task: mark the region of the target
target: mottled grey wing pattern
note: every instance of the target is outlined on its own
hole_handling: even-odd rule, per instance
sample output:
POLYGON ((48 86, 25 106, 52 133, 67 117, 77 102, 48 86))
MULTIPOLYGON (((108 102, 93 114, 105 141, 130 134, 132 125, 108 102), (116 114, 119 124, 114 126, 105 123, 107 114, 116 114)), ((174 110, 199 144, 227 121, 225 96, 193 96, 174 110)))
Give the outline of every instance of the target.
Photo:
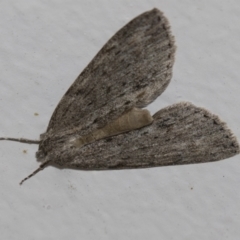
POLYGON ((76 127, 80 130, 79 134, 86 134, 97 128, 103 127, 106 123, 116 119, 126 111, 134 107, 144 107, 150 103, 160 95, 168 85, 171 78, 175 50, 174 41, 169 29, 169 25, 167 20, 159 10, 153 9, 152 11, 146 12, 135 18, 120 30, 111 38, 79 76, 60 101, 51 118, 47 131, 58 132, 76 127))
POLYGON ((73 152, 71 157, 62 151, 59 155, 59 159, 53 162, 66 166, 87 169, 137 168, 148 167, 194 163, 210 162, 219 160, 233 156, 239 152, 239 146, 236 139, 227 127, 217 116, 213 115, 204 109, 196 107, 190 103, 179 103, 163 109, 158 112, 153 116, 154 121, 151 125, 144 128, 101 140, 85 146, 79 149, 77 147, 73 152))
MULTIPOLYGON (((236 139, 226 125, 216 116, 201 108, 196 107, 190 103, 179 103, 161 110, 151 117, 148 110, 138 109, 146 106, 154 100, 165 90, 171 79, 175 50, 174 41, 170 31, 168 21, 159 10, 153 9, 152 11, 146 12, 135 18, 113 36, 84 70, 65 94, 55 110, 49 123, 46 133, 42 135, 39 144, 39 150, 36 154, 37 159, 43 163, 31 174, 22 180, 20 184, 36 174, 50 164, 56 164, 63 167, 72 167, 85 170, 100 169, 141 168, 171 165, 199 163, 215 161, 231 157, 240 152, 239 145, 236 139)), ((28 139, 0 138, 0 140, 9 140, 28 143, 39 143, 28 139)))

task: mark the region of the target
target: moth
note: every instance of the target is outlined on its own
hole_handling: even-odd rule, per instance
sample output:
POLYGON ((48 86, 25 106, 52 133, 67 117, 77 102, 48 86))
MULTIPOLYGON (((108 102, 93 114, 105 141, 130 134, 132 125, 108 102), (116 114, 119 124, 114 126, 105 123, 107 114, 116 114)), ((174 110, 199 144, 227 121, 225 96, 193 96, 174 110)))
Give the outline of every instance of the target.
POLYGON ((172 105, 161 110, 151 116, 148 110, 142 109, 155 100, 166 88, 171 80, 175 49, 175 42, 170 30, 169 22, 160 10, 154 9, 137 16, 115 34, 103 47, 70 87, 57 106, 51 118, 45 133, 40 135, 40 140, 34 140, 10 138, 1 138, 0 140, 8 140, 39 144, 39 148, 36 154, 36 159, 42 163, 37 170, 22 180, 20 184, 47 166, 53 164, 60 166, 88 170, 142 168, 173 165, 199 163, 215 161, 231 157, 239 153, 239 145, 233 134, 219 118, 203 108, 197 107, 190 103, 182 102, 172 105))

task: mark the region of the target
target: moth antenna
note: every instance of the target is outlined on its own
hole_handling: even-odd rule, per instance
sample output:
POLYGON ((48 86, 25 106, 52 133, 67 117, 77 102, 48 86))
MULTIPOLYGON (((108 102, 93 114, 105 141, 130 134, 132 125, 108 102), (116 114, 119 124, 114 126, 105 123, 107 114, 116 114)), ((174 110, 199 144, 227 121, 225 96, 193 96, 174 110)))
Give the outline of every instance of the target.
POLYGON ((48 160, 44 162, 38 167, 40 168, 38 168, 32 173, 21 181, 19 184, 22 185, 23 183, 24 182, 28 179, 35 175, 37 173, 42 170, 48 165, 51 160, 48 160))
POLYGON ((0 138, 0 140, 6 140, 19 142, 23 143, 34 144, 38 144, 41 142, 38 140, 33 140, 21 138, 0 138))

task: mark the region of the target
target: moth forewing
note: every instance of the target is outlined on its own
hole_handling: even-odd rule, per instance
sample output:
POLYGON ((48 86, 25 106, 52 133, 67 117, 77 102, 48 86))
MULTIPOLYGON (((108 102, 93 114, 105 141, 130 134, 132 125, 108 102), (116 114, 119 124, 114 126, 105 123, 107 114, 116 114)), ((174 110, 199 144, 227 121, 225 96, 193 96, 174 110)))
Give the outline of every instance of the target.
POLYGON ((78 77, 60 101, 51 118, 46 132, 52 131, 56 132, 81 126, 81 130, 80 135, 87 135, 97 129, 102 128, 121 116, 127 111, 135 107, 141 108, 145 107, 156 99, 166 88, 171 80, 175 51, 175 42, 170 30, 170 27, 167 19, 162 12, 157 9, 143 13, 132 20, 116 33, 103 47, 78 77))

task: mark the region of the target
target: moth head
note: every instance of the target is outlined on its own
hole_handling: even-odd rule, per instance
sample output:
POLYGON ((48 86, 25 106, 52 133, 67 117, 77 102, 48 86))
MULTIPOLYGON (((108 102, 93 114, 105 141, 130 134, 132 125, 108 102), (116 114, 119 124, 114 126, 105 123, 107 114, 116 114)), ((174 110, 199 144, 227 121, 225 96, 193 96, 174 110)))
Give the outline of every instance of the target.
POLYGON ((52 146, 50 136, 49 138, 47 134, 41 134, 40 137, 41 141, 40 139, 38 150, 36 153, 36 155, 37 161, 41 162, 45 162, 47 158, 48 153, 51 147, 52 146))
POLYGON ((42 162, 43 162, 46 156, 47 155, 43 152, 45 151, 39 150, 36 152, 36 155, 37 161, 42 162))

